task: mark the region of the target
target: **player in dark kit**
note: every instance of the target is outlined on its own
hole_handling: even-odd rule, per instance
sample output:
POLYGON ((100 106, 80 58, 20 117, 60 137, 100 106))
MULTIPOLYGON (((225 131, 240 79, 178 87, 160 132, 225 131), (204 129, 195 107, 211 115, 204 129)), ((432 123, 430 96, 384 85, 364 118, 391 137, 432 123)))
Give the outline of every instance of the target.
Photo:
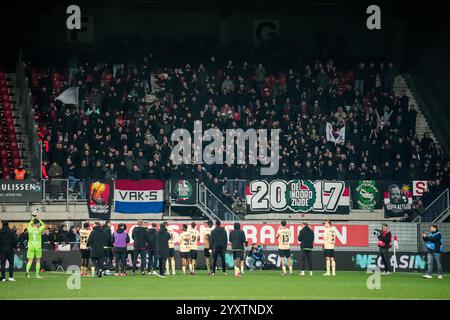
POLYGON ((105 256, 105 251, 104 249, 107 244, 107 240, 106 231, 103 230, 99 222, 95 222, 94 227, 88 238, 87 245, 90 249, 90 253, 91 259, 97 270, 97 277, 102 277, 103 273, 103 264, 105 256))
POLYGON ((234 231, 231 231, 229 239, 231 243, 232 247, 233 257, 235 264, 234 268, 234 272, 235 276, 239 277, 243 273, 244 265, 244 255, 245 247, 247 246, 247 242, 246 237, 244 231, 240 229, 240 223, 234 223, 234 231))

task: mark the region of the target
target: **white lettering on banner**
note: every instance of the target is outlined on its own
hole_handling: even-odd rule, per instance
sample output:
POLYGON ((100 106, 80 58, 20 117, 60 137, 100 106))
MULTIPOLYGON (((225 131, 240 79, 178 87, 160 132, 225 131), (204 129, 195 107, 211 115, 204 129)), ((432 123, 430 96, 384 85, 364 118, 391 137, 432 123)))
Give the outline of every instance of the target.
POLYGON ((140 191, 120 190, 114 190, 114 201, 137 202, 159 202, 163 201, 163 194, 164 190, 154 190, 144 191, 138 190, 140 191))
MULTIPOLYGON (((253 244, 259 244, 265 246, 278 246, 278 241, 276 238, 276 232, 280 226, 277 224, 263 224, 253 223, 246 224, 242 223, 242 228, 250 245, 253 244)), ((336 236, 336 246, 355 246, 368 247, 368 225, 341 225, 334 225, 336 236)), ((319 246, 323 245, 324 241, 323 236, 325 228, 323 225, 310 225, 315 235, 315 245, 319 246)), ((290 242, 291 246, 299 246, 297 238, 302 226, 299 224, 289 224, 288 227, 292 234, 290 242)), ((174 233, 174 243, 177 244, 179 239, 179 233, 181 233, 182 223, 173 223, 168 225, 168 229, 174 233)), ((200 233, 199 245, 204 244, 204 233, 205 225, 202 223, 196 226, 200 233)), ((228 235, 234 228, 233 224, 228 223, 223 225, 228 235)), ((131 237, 135 224, 127 223, 127 232, 131 237)), ((111 229, 113 233, 116 228, 117 224, 113 224, 111 229)))
MULTIPOLYGON (((319 244, 323 244, 324 240, 323 235, 324 237, 325 227, 323 226, 318 226, 314 228, 315 239, 314 241, 319 244)), ((334 228, 335 230, 336 239, 340 241, 343 245, 347 243, 347 228, 346 226, 342 226, 342 230, 340 231, 336 228, 334 228)))
POLYGON ((251 225, 246 225, 242 228, 246 235, 246 239, 250 242, 251 239, 252 243, 258 243, 257 235, 257 231, 258 231, 256 227, 251 225))
POLYGON ((260 235, 261 243, 265 243, 266 239, 270 241, 268 242, 275 244, 275 231, 273 227, 269 226, 263 226, 260 231, 260 235))
POLYGON ((305 180, 295 179, 290 181, 278 180, 273 180, 270 182, 263 180, 259 180, 251 181, 247 188, 246 201, 250 211, 281 211, 285 212, 289 211, 296 212, 330 212, 342 214, 348 214, 350 202, 349 189, 343 181, 305 180))

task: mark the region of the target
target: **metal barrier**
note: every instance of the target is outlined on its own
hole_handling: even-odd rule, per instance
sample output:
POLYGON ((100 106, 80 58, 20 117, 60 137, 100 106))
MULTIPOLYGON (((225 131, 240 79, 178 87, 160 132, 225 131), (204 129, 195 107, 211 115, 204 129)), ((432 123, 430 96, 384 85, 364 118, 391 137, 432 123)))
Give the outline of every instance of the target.
POLYGON ((227 206, 213 193, 203 184, 200 184, 199 189, 199 203, 202 209, 206 211, 214 218, 218 218, 219 220, 226 221, 238 221, 239 219, 228 206, 227 206))
POLYGON ((22 53, 20 53, 17 65, 16 75, 17 83, 16 83, 18 91, 18 106, 24 118, 25 124, 25 128, 24 128, 26 135, 30 138, 30 142, 32 161, 32 172, 30 172, 33 178, 39 179, 42 178, 42 144, 38 140, 36 126, 37 128, 34 118, 35 115, 31 100, 32 96, 28 83, 28 79, 26 77, 24 68, 22 64, 22 53))
POLYGON ((229 193, 233 196, 245 201, 245 192, 247 180, 239 179, 230 179, 226 180, 222 180, 223 184, 223 191, 229 193))
POLYGON ((45 203, 61 203, 61 202, 66 204, 66 211, 68 211, 69 189, 69 184, 67 179, 54 179, 50 180, 44 180, 43 186, 43 205, 45 209, 45 203))
POLYGON ((426 208, 422 218, 423 223, 424 222, 435 222, 439 219, 441 215, 445 214, 449 209, 450 204, 449 193, 449 189, 447 189, 438 197, 426 208))

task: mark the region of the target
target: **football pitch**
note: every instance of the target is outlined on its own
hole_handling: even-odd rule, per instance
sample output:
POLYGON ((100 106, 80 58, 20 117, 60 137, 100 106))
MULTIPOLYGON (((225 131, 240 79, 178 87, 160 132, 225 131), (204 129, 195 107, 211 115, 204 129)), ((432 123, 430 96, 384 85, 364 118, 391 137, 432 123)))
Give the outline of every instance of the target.
POLYGON ((67 281, 70 275, 62 273, 48 272, 42 273, 43 279, 36 279, 33 274, 30 279, 26 278, 25 273, 20 272, 15 275, 17 282, 0 282, 0 299, 85 299, 89 300, 100 299, 114 299, 118 300, 133 299, 153 299, 202 300, 211 299, 232 300, 273 299, 277 300, 304 299, 350 300, 355 299, 450 299, 450 275, 446 274, 443 279, 423 279, 419 273, 397 273, 385 276, 381 276, 380 289, 367 289, 367 278, 372 275, 364 272, 338 272, 335 277, 322 276, 322 272, 316 271, 313 276, 299 276, 297 271, 294 275, 281 276, 279 271, 246 272, 242 277, 238 278, 230 274, 224 276, 220 271, 214 276, 207 275, 205 271, 199 271, 197 275, 182 275, 168 276, 164 279, 153 275, 130 275, 121 277, 107 276, 102 278, 82 277, 80 284, 80 289, 67 289, 67 281))

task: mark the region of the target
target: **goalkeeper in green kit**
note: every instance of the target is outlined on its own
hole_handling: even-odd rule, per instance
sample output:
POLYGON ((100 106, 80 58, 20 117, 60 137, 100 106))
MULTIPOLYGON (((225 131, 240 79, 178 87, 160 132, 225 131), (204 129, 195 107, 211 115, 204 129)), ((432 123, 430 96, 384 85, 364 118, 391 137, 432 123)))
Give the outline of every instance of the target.
POLYGON ((28 261, 26 267, 26 274, 29 279, 31 274, 29 274, 34 258, 36 261, 36 278, 43 278, 39 275, 40 267, 40 260, 42 256, 42 235, 45 230, 45 225, 43 221, 39 219, 38 214, 37 216, 37 209, 33 214, 31 220, 28 225, 28 246, 27 257, 28 261))

